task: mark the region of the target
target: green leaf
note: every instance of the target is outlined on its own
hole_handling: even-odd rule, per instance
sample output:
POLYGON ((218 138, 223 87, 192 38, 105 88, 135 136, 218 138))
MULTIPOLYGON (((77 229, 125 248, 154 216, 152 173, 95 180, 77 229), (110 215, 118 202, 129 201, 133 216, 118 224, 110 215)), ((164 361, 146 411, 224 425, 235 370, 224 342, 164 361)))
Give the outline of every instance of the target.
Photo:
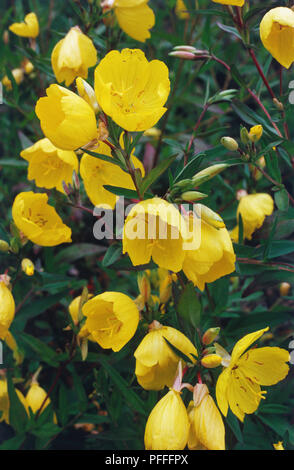
POLYGON ((9 422, 11 426, 12 426, 16 433, 21 434, 25 429, 28 422, 28 416, 26 410, 21 402, 15 389, 13 383, 11 373, 9 370, 7 373, 7 383, 9 399, 10 404, 9 409, 9 422))
POLYGON ((113 243, 115 244, 110 245, 108 249, 107 250, 102 262, 102 266, 105 267, 109 267, 119 259, 122 253, 122 248, 121 244, 113 243))
POLYGON ((175 160, 177 156, 177 154, 175 154, 169 157, 168 157, 163 160, 144 177, 139 189, 140 189, 140 192, 143 196, 146 191, 169 167, 175 160))
POLYGON ((38 359, 41 360, 54 367, 58 366, 60 357, 55 351, 40 340, 26 333, 22 333, 21 337, 19 339, 32 349, 32 350, 38 354, 38 359))
POLYGON ((95 256, 104 252, 105 251, 105 247, 98 245, 87 243, 78 243, 73 246, 67 247, 60 251, 54 258, 56 264, 64 263, 73 262, 81 258, 84 258, 88 256, 95 256))
POLYGON ((118 166, 123 170, 126 171, 126 169, 121 162, 117 159, 101 154, 88 150, 81 148, 82 151, 87 154, 98 159, 100 159, 109 163, 111 163, 118 166))
POLYGON ((287 190, 283 188, 283 189, 280 190, 275 192, 274 195, 275 202, 279 210, 283 211, 287 211, 289 207, 289 196, 287 190))
POLYGON ((200 323, 202 307, 197 295, 195 288, 192 283, 189 282, 185 287, 185 288, 181 295, 177 306, 177 310, 179 314, 182 318, 190 323, 194 328, 198 327, 200 323))

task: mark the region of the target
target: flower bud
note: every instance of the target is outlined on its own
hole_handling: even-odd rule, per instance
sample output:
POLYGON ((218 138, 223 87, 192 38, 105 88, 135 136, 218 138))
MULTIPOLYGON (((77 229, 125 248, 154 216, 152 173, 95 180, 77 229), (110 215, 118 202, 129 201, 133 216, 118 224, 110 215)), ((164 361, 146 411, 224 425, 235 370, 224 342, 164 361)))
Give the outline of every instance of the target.
POLYGON ((0 240, 0 252, 8 252, 10 248, 9 244, 4 240, 0 240))
POLYGON ((173 51, 168 54, 170 56, 175 57, 186 60, 195 60, 196 56, 197 57, 194 53, 182 50, 177 50, 179 51, 173 51))
POLYGON ((280 285, 280 295, 282 296, 286 296, 288 295, 291 288, 291 285, 290 284, 286 282, 282 282, 280 285))
POLYGON ((241 141, 244 145, 248 145, 250 143, 250 139, 248 131, 245 127, 242 127, 240 131, 240 135, 241 141))
POLYGON ((96 114, 100 111, 100 108, 98 103, 96 97, 94 90, 87 81, 81 78, 82 77, 77 77, 76 80, 76 85, 79 96, 82 98, 92 107, 96 114))
POLYGON ((228 150, 233 151, 237 151, 239 147, 239 146, 236 140, 230 137, 222 137, 220 141, 221 144, 228 150))
POLYGON ((215 368, 221 365, 222 361, 222 357, 216 354, 208 354, 201 359, 201 363, 203 367, 210 368, 215 368))
POLYGON ((163 279, 160 281, 159 292, 160 303, 163 304, 167 303, 170 298, 172 294, 172 278, 170 274, 166 274, 168 275, 163 279))
POLYGON ((284 110, 284 106, 277 98, 273 98, 273 102, 275 106, 276 106, 278 110, 282 111, 284 110))
POLYGON ((220 328, 218 327, 213 327, 215 328, 210 328, 203 334, 202 338, 202 342, 204 345, 208 345, 212 343, 216 338, 219 334, 220 328))
POLYGON ((192 181, 195 186, 198 186, 203 183, 207 181, 223 171, 224 170, 230 166, 229 164, 216 164, 202 170, 193 176, 192 181))
POLYGON ((195 191, 187 191, 181 194, 181 200, 186 201, 195 201, 203 199, 207 197, 207 195, 203 193, 195 191))
POLYGON ((223 219, 216 213, 206 206, 205 206, 201 204, 196 204, 194 208, 194 211, 197 215, 199 217, 209 224, 210 225, 216 228, 224 228, 225 226, 223 219))
POLYGON ((139 291, 142 296, 144 303, 147 303, 149 298, 151 294, 151 289, 150 282, 149 278, 145 272, 138 274, 137 279, 139 291))
POLYGON ((21 267, 23 272, 28 276, 33 276, 34 274, 34 266, 33 262, 29 259, 28 258, 24 258, 21 263, 21 267))
POLYGON ((273 444, 274 449, 277 450, 285 450, 283 446, 283 442, 282 441, 278 441, 280 442, 273 444))
POLYGON ((251 127, 248 135, 251 142, 258 142, 262 136, 263 132, 263 128, 262 125, 257 125, 252 127, 251 127))

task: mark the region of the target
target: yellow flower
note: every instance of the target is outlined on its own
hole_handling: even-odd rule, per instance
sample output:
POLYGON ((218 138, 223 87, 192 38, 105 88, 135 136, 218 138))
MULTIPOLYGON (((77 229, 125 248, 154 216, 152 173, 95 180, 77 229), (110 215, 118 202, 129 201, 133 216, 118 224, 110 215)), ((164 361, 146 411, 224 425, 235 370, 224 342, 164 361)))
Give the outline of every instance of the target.
POLYGON ((213 2, 218 3, 225 5, 239 6, 243 6, 245 2, 245 0, 212 0, 213 2))
MULTIPOLYGON (((113 210, 119 197, 104 188, 104 185, 109 185, 121 187, 128 189, 135 190, 134 184, 130 174, 122 170, 119 166, 84 153, 80 163, 80 171, 84 184, 86 192, 89 198, 94 206, 103 207, 110 206, 113 210)), ((99 142, 99 146, 93 152, 104 155, 112 158, 111 150, 109 146, 103 142, 99 142)), ((142 176, 144 176, 145 172, 143 165, 133 154, 130 159, 135 168, 139 168, 141 172, 142 176)))
POLYGON ((283 66, 288 69, 294 61, 294 13, 291 8, 283 7, 276 7, 267 12, 264 16, 260 24, 260 37, 264 46, 277 61, 283 66))
MULTIPOLYGON (((9 414, 10 404, 8 392, 8 388, 6 379, 4 379, 0 378, 0 422, 5 421, 8 425, 9 423, 9 414), (1 413, 2 411, 2 415, 1 417, 1 413)), ((19 399, 23 405, 27 412, 28 412, 28 408, 25 397, 23 395, 18 389, 15 389, 19 399)))
POLYGON ((251 127, 248 135, 251 141, 253 142, 257 142, 262 137, 263 131, 263 126, 261 125, 258 125, 251 127))
POLYGON ((186 446, 188 440, 189 428, 189 421, 187 411, 180 394, 177 390, 171 389, 156 405, 151 412, 149 416, 146 424, 144 441, 146 450, 183 450, 186 446))
POLYGON ((107 9, 113 8, 120 28, 128 35, 134 39, 144 43, 150 36, 149 30, 155 25, 155 16, 151 8, 147 4, 149 0, 107 0, 103 2, 103 7, 107 9))
MULTIPOLYGON (((274 204, 273 200, 271 196, 265 193, 259 193, 255 194, 247 195, 241 197, 238 207, 237 212, 237 220, 239 220, 239 215, 241 215, 243 224, 243 235, 245 239, 251 240, 254 232, 263 225, 266 216, 271 215, 274 209, 274 204)), ((238 225, 231 232, 231 237, 233 241, 238 242, 239 232, 238 225)))
POLYGON ((0 339, 4 341, 6 337, 11 324, 14 318, 15 312, 15 304, 13 296, 9 288, 3 281, 0 281, 0 339))
POLYGON ((21 263, 22 271, 28 276, 33 276, 34 274, 34 266, 33 262, 29 259, 28 258, 24 258, 21 263))
MULTIPOLYGON (((26 395, 26 401, 29 408, 31 408, 31 409, 34 414, 38 412, 44 401, 47 396, 47 392, 41 387, 39 385, 36 381, 35 383, 32 383, 26 395)), ((48 405, 49 405, 51 401, 49 397, 48 397, 42 409, 42 413, 45 409, 48 405)))
POLYGON ((106 292, 92 298, 85 303, 82 308, 83 315, 86 317, 86 321, 81 331, 81 338, 91 334, 90 339, 97 342, 103 349, 111 349, 118 352, 135 334, 139 320, 139 311, 134 301, 126 295, 118 292, 106 292))
MULTIPOLYGON (((228 231, 225 227, 218 229, 201 219, 199 223, 194 217, 189 216, 189 230, 190 234, 187 241, 190 246, 185 252, 185 257, 183 265, 183 270, 188 279, 192 281, 200 290, 204 290, 206 283, 214 282, 216 280, 235 271, 235 262, 236 258, 228 231)), ((216 219, 215 223, 219 223, 216 219)))
POLYGON ((13 23, 9 28, 10 31, 19 36, 24 37, 36 38, 39 34, 39 26, 38 19, 35 13, 34 12, 27 14, 25 17, 24 22, 20 23, 13 23))
POLYGON ((179 18, 185 20, 190 18, 189 11, 188 13, 187 8, 183 0, 177 0, 175 10, 176 13, 179 18))
POLYGON ((21 152, 20 156, 29 162, 28 171, 28 180, 34 180, 37 186, 49 189, 54 188, 61 192, 64 192, 62 182, 71 183, 74 169, 78 173, 78 160, 76 154, 72 151, 67 151, 58 149, 46 138, 40 140, 33 145, 21 152))
POLYGON ((72 27, 65 37, 56 44, 52 52, 51 59, 52 67, 58 83, 65 81, 65 85, 69 86, 74 80, 77 77, 88 78, 88 69, 97 63, 97 52, 91 39, 84 34, 82 32, 79 27, 72 27))
POLYGON ((183 241, 186 234, 184 221, 178 210, 171 204, 162 199, 155 197, 155 198, 142 201, 134 206, 131 210, 125 222, 123 234, 123 253, 128 253, 133 265, 139 265, 149 263, 151 258, 160 267, 176 272, 181 271, 185 255, 183 248, 183 241))
POLYGON ((188 443, 188 448, 191 450, 225 450, 225 429, 221 415, 205 384, 197 384, 194 390, 194 401, 191 401, 188 407, 188 413, 190 424, 190 429, 188 443))
POLYGON ((182 333, 174 328, 167 326, 162 326, 158 321, 153 321, 154 326, 143 339, 134 354, 136 361, 136 367, 135 372, 139 384, 146 390, 161 390, 166 386, 171 387, 174 381, 178 365, 180 358, 172 349, 168 344, 166 340, 170 343, 177 349, 190 358, 192 364, 197 361, 193 356, 197 356, 197 351, 189 339, 182 333))
MULTIPOLYGON (((18 85, 23 81, 24 73, 23 69, 19 68, 15 68, 17 69, 13 69, 12 72, 11 72, 14 78, 17 85, 18 85)), ((2 83, 8 91, 12 90, 12 83, 8 76, 6 76, 2 79, 2 83)))
MULTIPOLYGON (((73 299, 68 308, 70 314, 73 322, 76 325, 80 322, 79 315, 80 304, 82 296, 78 296, 73 299)), ((89 300, 92 296, 93 298, 93 294, 88 294, 88 298, 89 300)))
POLYGON ((22 233, 30 240, 34 243, 41 246, 55 246, 63 243, 67 243, 71 242, 71 229, 63 223, 61 218, 59 217, 54 208, 47 203, 48 199, 48 195, 43 193, 23 192, 16 196, 12 209, 12 215, 15 224, 22 233))
POLYGON ((74 150, 79 148, 97 138, 97 132, 96 117, 92 108, 85 100, 69 90, 56 84, 52 84, 47 89, 47 96, 39 99, 36 105, 35 111, 41 123, 41 127, 45 135, 57 148, 67 150, 74 150))
POLYGON ((277 442, 279 443, 273 444, 274 449, 277 450, 285 450, 283 446, 283 442, 281 441, 277 442))
POLYGON ((233 349, 231 357, 227 362, 227 366, 219 376, 216 387, 216 395, 218 406, 225 417, 229 407, 238 418, 243 422, 245 414, 251 414, 255 412, 259 405, 261 399, 266 392, 261 390, 260 385, 268 386, 273 385, 284 379, 288 373, 290 367, 285 363, 290 360, 290 355, 287 350, 276 347, 248 348, 264 334, 269 329, 268 327, 247 335, 237 342, 233 349))
POLYGON ((154 126, 167 110, 164 106, 170 91, 170 85, 168 68, 162 61, 156 60, 148 62, 143 52, 138 49, 123 49, 122 52, 116 51, 112 51, 107 54, 105 58, 101 60, 95 71, 95 90, 98 102, 103 111, 115 121, 120 126, 124 129, 130 131, 143 131, 154 126))

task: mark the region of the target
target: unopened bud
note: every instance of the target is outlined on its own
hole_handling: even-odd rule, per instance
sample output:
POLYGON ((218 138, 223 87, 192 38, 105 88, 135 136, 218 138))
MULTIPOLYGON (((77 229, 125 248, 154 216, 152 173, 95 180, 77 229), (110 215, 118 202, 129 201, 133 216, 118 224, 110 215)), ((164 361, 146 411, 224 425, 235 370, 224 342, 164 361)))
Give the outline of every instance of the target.
POLYGON ((280 295, 282 296, 286 296, 288 295, 291 288, 291 285, 290 284, 286 282, 282 282, 280 285, 280 295))
POLYGON ((284 110, 284 106, 283 105, 277 98, 273 98, 273 102, 277 108, 278 110, 282 111, 284 110))
POLYGON ((196 187, 203 183, 207 181, 223 171, 224 170, 230 166, 229 164, 216 164, 202 170, 193 176, 192 181, 196 187))
POLYGON ((258 125, 251 127, 248 136, 249 134, 249 140, 250 138, 251 142, 258 142, 262 136, 263 132, 263 128, 262 125, 258 125))
POLYGON ((181 195, 181 200, 186 201, 195 201, 203 199, 207 197, 207 195, 203 193, 195 191, 187 191, 182 194, 181 195))
POLYGON ((212 343, 216 338, 219 335, 220 329, 219 327, 213 327, 215 328, 210 328, 203 334, 202 338, 202 342, 204 345, 208 345, 212 343))
POLYGON ((222 137, 220 142, 227 150, 234 151, 238 150, 239 146, 236 140, 230 137, 222 137))
POLYGON ((96 114, 100 111, 100 108, 98 104, 94 90, 89 84, 89 83, 80 77, 79 76, 76 80, 76 85, 79 96, 85 100, 93 109, 96 114))
POLYGON ((244 127, 242 127, 240 131, 240 137, 241 141, 244 145, 248 145, 250 142, 251 141, 249 135, 248 130, 244 127))
POLYGON ((80 181, 78 175, 74 169, 73 172, 72 178, 73 188, 77 190, 78 192, 80 188, 80 181))
POLYGON ((146 273, 144 271, 143 273, 139 273, 137 277, 137 281, 140 294, 141 294, 145 304, 146 303, 147 303, 149 298, 151 294, 151 290, 150 281, 146 273))
POLYGON ((8 252, 10 248, 9 244, 4 240, 0 240, 0 252, 8 252))
POLYGON ((195 60, 197 56, 194 53, 186 51, 180 50, 178 51, 173 51, 168 54, 170 56, 175 57, 186 60, 195 60))
POLYGON ((16 254, 19 252, 20 246, 20 242, 19 238, 15 237, 13 237, 10 242, 10 248, 13 253, 16 254))
POLYGON ((210 368, 215 368, 221 365, 222 361, 222 357, 216 354, 208 354, 201 359, 201 363, 203 367, 210 368))
POLYGON ((23 272, 28 276, 33 276, 34 274, 34 266, 33 262, 29 259, 28 258, 24 258, 21 263, 21 267, 23 272))
POLYGON ((163 304, 167 303, 170 298, 172 294, 172 279, 171 275, 167 274, 167 275, 160 283, 159 291, 159 295, 160 303, 163 304))
POLYGON ((196 204, 194 208, 194 212, 195 212, 197 216, 206 222, 210 225, 218 229, 221 228, 225 227, 225 224, 222 218, 215 212, 206 206, 205 206, 201 204, 196 204))
POLYGON ((3 41, 5 45, 6 43, 6 46, 9 42, 9 34, 8 30, 5 30, 3 33, 3 41))

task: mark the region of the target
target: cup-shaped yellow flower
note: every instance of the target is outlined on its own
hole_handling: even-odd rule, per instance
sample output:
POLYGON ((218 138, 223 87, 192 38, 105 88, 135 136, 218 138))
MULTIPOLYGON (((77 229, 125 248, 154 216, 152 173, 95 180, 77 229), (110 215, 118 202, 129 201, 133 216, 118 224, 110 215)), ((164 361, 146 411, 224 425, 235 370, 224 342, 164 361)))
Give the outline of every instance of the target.
MULTIPOLYGON (((130 174, 122 170, 119 166, 95 157, 89 155, 85 153, 82 157, 80 164, 80 171, 84 184, 86 192, 94 206, 103 207, 114 208, 119 197, 104 188, 104 185, 109 185, 116 186, 128 189, 135 190, 134 184, 130 174)), ((99 146, 93 152, 112 158, 111 150, 109 146, 103 142, 99 142, 99 146)), ((145 173, 143 165, 133 154, 131 157, 131 161, 135 168, 139 168, 143 177, 145 173)))
POLYGON ((104 0, 102 6, 106 9, 113 9, 120 28, 128 35, 134 39, 144 43, 150 36, 149 30, 155 25, 155 16, 152 9, 148 5, 148 0, 104 0))
POLYGON ((74 150, 79 148, 97 138, 97 126, 95 113, 92 107, 82 98, 71 91, 63 87, 56 84, 51 84, 46 90, 47 96, 40 98, 37 102, 35 111, 39 119, 44 134, 57 148, 65 150, 74 150))
POLYGON ((139 311, 134 301, 125 294, 117 292, 105 292, 92 298, 85 303, 82 308, 83 315, 86 317, 86 321, 81 331, 81 337, 90 335, 89 339, 97 342, 103 349, 111 349, 118 352, 134 335, 137 329, 139 318, 139 311))
POLYGON ((235 271, 235 262, 236 258, 230 237, 226 227, 218 228, 208 223, 202 219, 198 220, 191 216, 189 218, 189 237, 187 240, 187 246, 185 252, 185 257, 183 265, 183 270, 188 279, 192 281, 200 290, 204 290, 206 283, 214 282, 216 280, 235 271))
POLYGON ((139 265, 149 263, 151 258, 160 267, 176 272, 181 271, 185 255, 183 248, 183 241, 186 235, 185 226, 185 222, 179 211, 173 205, 162 199, 156 197, 141 202, 135 205, 131 210, 125 221, 123 236, 123 253, 128 253, 133 265, 139 265))
POLYGON ((188 413, 190 424, 190 429, 188 443, 189 450, 225 450, 225 429, 221 414, 218 409, 205 384, 197 384, 194 389, 194 401, 191 401, 188 407, 188 413))
POLYGON ((264 46, 277 61, 283 66, 288 69, 294 61, 294 13, 291 8, 283 7, 276 7, 267 12, 264 16, 260 24, 260 37, 264 46))
POLYGON ((243 6, 245 2, 245 0, 211 0, 215 3, 219 3, 224 5, 239 6, 243 6))
POLYGON ((69 86, 74 80, 77 77, 88 78, 88 69, 97 63, 97 52, 91 39, 84 34, 82 32, 79 27, 76 26, 71 28, 67 35, 56 44, 52 52, 51 59, 52 67, 58 83, 65 81, 65 85, 69 86))
MULTIPOLYGON (((9 423, 9 416, 10 402, 8 392, 8 387, 6 379, 1 378, 0 381, 0 422, 5 421, 8 425, 9 423), (1 414, 2 411, 2 416, 1 414)), ((16 393, 17 394, 20 401, 23 405, 27 412, 28 412, 28 408, 26 400, 24 396, 19 389, 15 389, 16 393)))
POLYGON ((17 227, 23 234, 23 235, 34 243, 41 246, 55 246, 63 243, 67 243, 71 242, 71 229, 65 225, 53 207, 47 203, 48 199, 48 195, 43 193, 23 192, 16 196, 12 209, 12 214, 14 222, 17 227))
POLYGON ((189 430, 189 421, 187 411, 182 399, 180 392, 173 389, 171 389, 154 407, 149 416, 146 424, 144 441, 146 450, 183 450, 186 446, 188 440, 189 430))
POLYGON ((54 188, 61 192, 64 192, 63 185, 63 181, 67 184, 72 182, 73 171, 78 172, 78 159, 74 151, 68 151, 59 149, 53 145, 49 139, 45 138, 40 140, 33 145, 27 148, 20 153, 20 156, 29 162, 28 169, 28 180, 35 180, 36 185, 47 189, 54 188))
POLYGON ((98 102, 103 111, 115 121, 119 126, 128 131, 143 131, 153 127, 167 110, 164 106, 168 97, 170 90, 169 72, 167 67, 162 61, 156 60, 148 62, 142 50, 137 49, 123 49, 121 52, 117 51, 111 51, 100 62, 95 71, 95 91, 98 102))
POLYGON ((275 347, 248 348, 262 336, 269 329, 268 327, 246 335, 237 342, 233 349, 230 360, 225 359, 227 365, 218 378, 216 388, 216 398, 219 407, 224 416, 227 416, 228 408, 243 422, 245 415, 254 413, 257 409, 261 400, 266 392, 261 390, 261 385, 268 386, 273 385, 284 379, 288 375, 289 367, 286 363, 290 360, 290 355, 287 350, 275 347))
MULTIPOLYGON (((237 211, 237 220, 239 220, 239 214, 242 218, 243 228, 243 237, 251 241, 253 233, 263 225, 266 216, 271 215, 274 209, 274 202, 271 196, 265 193, 256 193, 258 194, 245 195, 240 198, 240 200, 237 211)), ((238 225, 231 232, 231 237, 233 241, 238 242, 239 232, 238 225)))
POLYGON ((38 19, 35 13, 31 12, 32 13, 27 14, 24 19, 24 22, 18 23, 13 23, 13 24, 9 26, 9 30, 15 34, 22 37, 36 38, 39 34, 39 24, 38 19))
POLYGON ((197 350, 188 338, 182 333, 176 329, 168 326, 162 326, 158 321, 153 321, 154 326, 143 339, 134 354, 136 361, 136 367, 135 372, 139 384, 146 390, 161 390, 166 386, 171 387, 174 382, 175 377, 180 358, 168 344, 167 341, 186 356, 189 357, 191 363, 196 363, 197 350))
POLYGON ((6 337, 11 324, 14 318, 15 312, 15 304, 13 296, 8 286, 2 281, 0 281, 0 339, 4 341, 6 337))

